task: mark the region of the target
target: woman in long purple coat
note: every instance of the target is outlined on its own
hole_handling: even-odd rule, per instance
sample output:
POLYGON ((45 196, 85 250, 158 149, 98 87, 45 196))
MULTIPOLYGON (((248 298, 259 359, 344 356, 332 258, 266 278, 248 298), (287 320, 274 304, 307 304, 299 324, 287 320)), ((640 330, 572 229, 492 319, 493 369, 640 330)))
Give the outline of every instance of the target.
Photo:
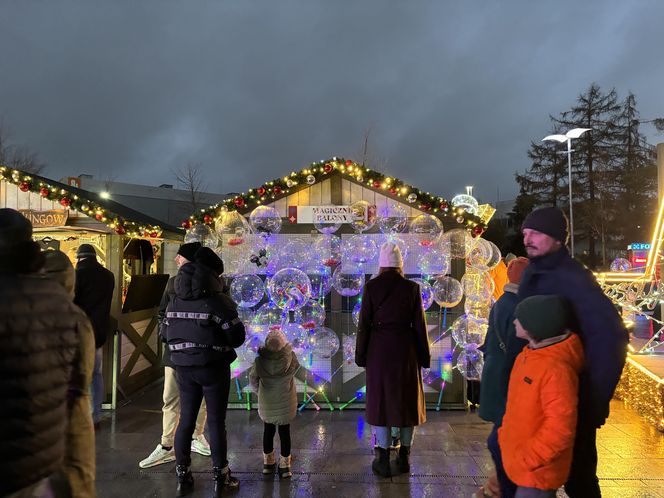
POLYGON ((373 425, 377 439, 376 456, 372 465, 373 472, 384 477, 391 476, 389 459, 390 427, 401 428, 401 445, 397 459, 398 468, 402 472, 409 472, 409 457, 414 427, 427 421, 421 373, 421 368, 429 368, 430 354, 424 312, 418 284, 403 277, 403 258, 397 245, 387 242, 381 248, 379 261, 380 274, 366 284, 362 300, 356 346, 356 365, 366 368, 366 417, 369 424, 373 425))

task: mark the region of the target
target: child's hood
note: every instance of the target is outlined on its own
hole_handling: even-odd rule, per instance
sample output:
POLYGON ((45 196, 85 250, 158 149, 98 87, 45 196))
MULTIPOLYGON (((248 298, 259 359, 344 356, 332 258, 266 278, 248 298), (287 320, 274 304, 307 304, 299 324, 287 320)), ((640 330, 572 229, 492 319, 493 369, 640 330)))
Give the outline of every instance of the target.
POLYGON ((578 373, 582 370, 584 363, 584 352, 582 343, 580 337, 575 333, 571 333, 569 337, 557 343, 537 349, 529 349, 527 345, 525 349, 527 351, 528 356, 532 356, 536 362, 536 358, 549 358, 559 362, 568 364, 578 373))
POLYGON ((256 362, 260 377, 278 377, 293 374, 297 367, 296 362, 292 362, 294 357, 291 344, 287 344, 278 351, 272 351, 265 347, 261 347, 258 352, 258 356, 256 362))

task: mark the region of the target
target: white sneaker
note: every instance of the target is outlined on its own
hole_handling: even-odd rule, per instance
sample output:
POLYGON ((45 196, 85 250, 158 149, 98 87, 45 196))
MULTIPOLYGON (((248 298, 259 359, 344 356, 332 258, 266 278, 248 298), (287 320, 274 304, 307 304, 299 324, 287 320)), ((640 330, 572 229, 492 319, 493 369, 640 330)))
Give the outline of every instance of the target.
POLYGON ((172 448, 169 450, 164 449, 161 444, 158 444, 154 451, 146 458, 139 463, 139 468, 147 468, 155 466, 174 461, 176 460, 174 449, 172 448))
POLYGON ((203 434, 201 434, 192 440, 191 447, 191 451, 199 454, 205 456, 210 456, 211 452, 210 447, 208 442, 203 434))

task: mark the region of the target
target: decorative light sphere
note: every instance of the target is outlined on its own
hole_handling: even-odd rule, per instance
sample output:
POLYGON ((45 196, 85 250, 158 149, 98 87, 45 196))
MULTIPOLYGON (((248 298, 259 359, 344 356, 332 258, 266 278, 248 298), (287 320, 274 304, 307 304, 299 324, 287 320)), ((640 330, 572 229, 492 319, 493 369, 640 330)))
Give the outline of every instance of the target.
POLYGON ((463 290, 460 282, 452 277, 445 276, 436 278, 435 282, 433 286, 434 300, 442 307, 447 308, 451 308, 459 304, 463 297, 463 290))
POLYGON ((464 310, 466 314, 476 318, 481 319, 488 320, 490 314, 491 308, 490 303, 480 303, 468 300, 464 304, 464 310))
POLYGON ((280 308, 285 310, 292 311, 299 309, 305 305, 309 298, 311 291, 311 284, 306 274, 301 270, 294 268, 284 268, 273 275, 268 281, 267 289, 271 300, 280 308))
POLYGON ((341 296, 348 297, 356 296, 361 293, 364 281, 364 273, 360 268, 356 267, 340 265, 334 272, 333 277, 332 284, 334 288, 341 296))
POLYGON ((333 269, 341 263, 342 259, 343 245, 341 240, 339 237, 332 235, 326 235, 322 237, 318 237, 314 243, 312 252, 314 257, 318 258, 318 262, 324 267, 329 269, 333 269))
POLYGON ((219 238, 209 226, 205 224, 195 224, 186 233, 184 239, 184 243, 200 242, 203 246, 216 249, 219 244, 219 238))
POLYGON ((451 335, 456 344, 463 346, 467 344, 474 344, 479 345, 484 343, 484 339, 488 328, 488 324, 487 320, 464 314, 456 319, 453 323, 451 329, 452 330, 451 335))
POLYGON ((406 230, 408 223, 408 213, 405 207, 399 204, 393 203, 381 206, 377 211, 377 222, 380 231, 385 234, 393 234, 402 232, 406 230))
POLYGON ((268 335, 266 334, 273 330, 282 330, 282 324, 288 317, 284 316, 284 312, 272 302, 267 302, 260 307, 256 312, 254 317, 250 325, 250 333, 268 335))
POLYGON ((304 306, 295 312, 295 321, 305 329, 310 330, 323 326, 325 321, 326 315, 325 308, 316 301, 309 300, 304 306))
POLYGON ((420 293, 421 293, 423 309, 426 311, 432 304, 434 300, 434 296, 433 289, 429 283, 422 279, 418 278, 410 279, 415 282, 419 285, 420 293))
POLYGON ((240 308, 249 308, 255 306, 263 299, 265 287, 261 278, 256 275, 250 275, 240 275, 234 278, 230 286, 230 293, 232 298, 240 308))
POLYGON ((219 237, 225 236, 229 236, 232 238, 227 242, 231 245, 239 245, 243 243, 245 235, 251 233, 251 228, 245 217, 236 211, 222 211, 220 216, 215 222, 215 230, 219 237))
POLYGON ((424 247, 430 247, 443 231, 443 223, 436 217, 429 214, 421 214, 412 220, 410 227, 410 233, 416 236, 419 244, 424 247))
POLYGON ((369 230, 373 227, 376 221, 375 211, 374 211, 372 206, 366 201, 363 200, 354 202, 349 206, 353 216, 353 220, 350 224, 355 231, 359 233, 369 230))
POLYGON ((343 251, 343 255, 344 261, 347 261, 355 265, 363 265, 370 264, 376 257, 378 253, 378 249, 376 244, 372 238, 359 234, 355 234, 344 240, 343 251))
POLYGON ((478 239, 473 238, 471 234, 466 229, 452 229, 442 234, 439 240, 440 249, 446 254, 449 254, 451 258, 466 259, 469 255, 475 244, 478 239))
POLYGON ((323 267, 323 268, 314 272, 312 271, 306 272, 311 284, 311 300, 317 300, 323 298, 329 293, 332 287, 332 276, 331 271, 327 268, 323 267))
POLYGON ((417 265, 419 272, 423 275, 430 276, 447 275, 450 271, 450 258, 434 247, 424 249, 418 256, 417 261, 417 265))
POLYGON ((610 271, 615 272, 629 272, 632 268, 632 266, 628 259, 622 258, 616 258, 611 262, 610 267, 610 271))
POLYGON ((271 206, 259 206, 252 211, 249 220, 254 232, 259 234, 266 235, 275 234, 280 232, 282 225, 282 220, 277 210, 271 206))
POLYGON ((417 195, 414 193, 409 193, 407 197, 407 201, 412 204, 413 203, 417 201, 417 195))
POLYGON ((482 371, 484 362, 482 353, 477 348, 477 344, 468 344, 459 355, 457 359, 456 366, 460 373, 468 380, 481 380, 482 371))
POLYGON ((310 174, 310 175, 307 176, 306 179, 307 184, 312 185, 316 182, 316 180, 315 176, 310 174))
POLYGON ((340 345, 339 337, 335 331, 326 327, 320 327, 314 331, 310 339, 312 346, 312 352, 317 358, 327 359, 332 357, 339 351, 340 345))
POLYGON ((479 238, 470 252, 468 258, 468 265, 479 271, 486 271, 495 268, 501 260, 501 254, 499 249, 493 242, 479 238))

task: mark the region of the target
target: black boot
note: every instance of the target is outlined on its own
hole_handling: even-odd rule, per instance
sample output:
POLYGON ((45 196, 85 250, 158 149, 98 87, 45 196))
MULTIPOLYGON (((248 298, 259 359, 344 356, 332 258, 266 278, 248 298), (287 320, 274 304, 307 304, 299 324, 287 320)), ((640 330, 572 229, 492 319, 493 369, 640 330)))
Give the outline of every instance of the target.
POLYGON ((189 494, 193 491, 194 485, 194 481, 193 476, 188 465, 176 465, 176 472, 178 483, 176 493, 176 497, 183 497, 189 494))
POLYGON ((408 473, 410 470, 409 458, 410 452, 410 446, 401 445, 397 457, 397 464, 398 468, 401 473, 408 473))
POLYGON ((223 494, 224 491, 230 491, 237 490, 240 484, 238 479, 231 476, 230 470, 228 466, 223 468, 217 467, 213 467, 214 490, 213 494, 213 498, 220 498, 223 494))
POLYGON ((375 447, 375 458, 372 463, 372 469, 374 473, 382 477, 391 477, 391 473, 389 457, 389 450, 381 447, 375 447))

